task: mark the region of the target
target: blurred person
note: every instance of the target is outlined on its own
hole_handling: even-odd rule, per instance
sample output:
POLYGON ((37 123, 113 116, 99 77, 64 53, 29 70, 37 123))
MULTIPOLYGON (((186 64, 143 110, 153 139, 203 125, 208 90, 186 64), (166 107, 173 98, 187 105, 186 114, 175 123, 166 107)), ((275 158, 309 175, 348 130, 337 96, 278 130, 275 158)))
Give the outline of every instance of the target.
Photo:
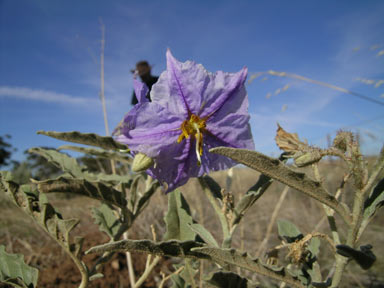
MULTIPOLYGON (((139 76, 142 82, 145 83, 149 90, 147 95, 146 96, 149 100, 150 101, 151 101, 150 96, 150 92, 152 87, 157 81, 159 77, 157 76, 153 76, 151 73, 151 68, 152 68, 147 61, 143 60, 136 63, 136 69, 130 71, 134 73, 139 76)), ((134 105, 138 103, 137 97, 133 91, 131 104, 134 105)))

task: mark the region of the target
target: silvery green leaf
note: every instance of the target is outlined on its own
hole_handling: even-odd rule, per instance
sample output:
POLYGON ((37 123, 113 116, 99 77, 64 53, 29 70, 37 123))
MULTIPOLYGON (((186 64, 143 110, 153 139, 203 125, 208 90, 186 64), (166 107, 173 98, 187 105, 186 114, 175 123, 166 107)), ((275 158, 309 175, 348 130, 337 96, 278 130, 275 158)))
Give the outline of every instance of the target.
POLYGON ((312 266, 310 270, 309 268, 307 271, 311 278, 311 283, 313 286, 313 283, 323 283, 322 280, 321 270, 318 261, 314 261, 316 262, 313 262, 311 266, 312 266))
POLYGON ((277 280, 286 282, 286 283, 295 287, 303 287, 298 279, 290 274, 288 272, 284 267, 280 267, 270 266, 264 264, 258 259, 252 259, 247 253, 243 253, 239 252, 234 249, 225 249, 209 247, 202 247, 200 248, 193 248, 192 251, 195 252, 200 253, 204 255, 209 256, 209 260, 219 264, 223 263, 236 266, 277 280))
MULTIPOLYGON (((54 207, 49 203, 45 194, 39 192, 35 185, 31 184, 21 186, 12 181, 12 174, 0 172, 0 190, 3 190, 7 196, 11 198, 16 205, 22 209, 29 215, 54 239, 59 243, 72 258, 75 257, 79 260, 74 261, 80 271, 87 269, 85 264, 79 258, 79 248, 82 247, 75 248, 80 243, 71 243, 69 235, 74 228, 79 223, 79 219, 63 219, 62 215, 56 211, 54 207)), ((82 277, 86 277, 85 272, 82 272, 82 277)))
POLYGON ((194 224, 189 224, 191 229, 201 237, 204 241, 206 243, 211 246, 215 247, 219 247, 219 246, 212 234, 201 225, 197 223, 192 223, 194 224))
POLYGON ((149 240, 132 240, 128 239, 126 240, 122 240, 101 245, 95 246, 86 251, 86 254, 96 253, 101 254, 107 252, 140 252, 160 256, 179 257, 183 258, 202 259, 209 259, 209 257, 201 253, 192 251, 193 247, 194 248, 204 247, 204 243, 193 241, 184 241, 172 240, 160 242, 157 243, 149 240))
POLYGON ((126 153, 122 153, 114 151, 108 151, 101 149, 91 148, 78 146, 64 145, 59 147, 58 146, 57 150, 70 150, 79 152, 96 156, 101 158, 110 159, 122 162, 128 163, 132 163, 132 158, 128 156, 127 155, 126 153))
POLYGON ((218 272, 211 273, 207 279, 206 278, 205 282, 208 286, 206 287, 228 288, 255 288, 259 286, 251 282, 251 281, 238 275, 238 274, 231 272, 218 271, 218 272))
POLYGON ((83 170, 85 170, 85 167, 81 166, 77 163, 76 159, 67 155, 63 153, 61 153, 55 150, 36 147, 37 148, 32 148, 27 151, 31 153, 37 154, 45 158, 59 168, 61 168, 64 172, 68 172, 69 173, 75 177, 82 177, 83 175, 83 170))
POLYGON ((47 160, 71 175, 76 178, 81 178, 85 179, 89 181, 101 181, 111 185, 115 185, 119 183, 126 183, 130 181, 130 176, 122 176, 115 174, 110 175, 102 173, 95 174, 87 172, 85 167, 81 166, 77 163, 76 159, 65 154, 52 149, 36 148, 30 148, 29 152, 38 154, 47 159, 47 160))
POLYGON ((292 222, 285 220, 278 220, 277 223, 278 227, 278 231, 279 235, 289 243, 295 242, 297 240, 301 240, 299 239, 303 238, 303 234, 300 231, 292 222))
POLYGON ((191 215, 189 206, 182 194, 178 189, 168 194, 168 211, 165 217, 166 226, 167 230, 163 240, 175 239, 183 241, 196 239, 196 234, 190 227, 191 224, 193 224, 193 219, 191 215))
POLYGON ((62 215, 56 211, 54 207, 49 203, 45 194, 39 192, 35 185, 29 184, 20 186, 12 181, 12 177, 10 173, 6 173, 0 172, 0 189, 4 191, 7 196, 13 199, 14 203, 28 214, 55 239, 70 251, 69 234, 74 227, 79 223, 79 219, 63 219, 62 215))
POLYGON ((313 257, 317 256, 320 250, 320 246, 321 242, 319 238, 315 237, 311 239, 308 246, 308 250, 311 252, 312 256, 313 257))
POLYGON ((43 181, 35 181, 36 185, 37 183, 38 190, 44 193, 52 193, 56 192, 61 193, 71 193, 89 197, 114 205, 121 207, 126 207, 127 202, 124 198, 124 194, 115 189, 100 182, 92 182, 82 179, 77 179, 65 177, 60 177, 56 179, 47 180, 43 181))
POLYGON ((198 261, 194 259, 184 259, 184 268, 179 275, 182 279, 183 277, 186 287, 190 287, 194 286, 193 284, 195 281, 195 277, 198 272, 199 261, 198 261))
POLYGON ((210 190, 212 194, 214 197, 219 199, 222 200, 222 193, 221 191, 222 189, 218 183, 211 177, 207 175, 205 175, 202 177, 205 182, 210 190))
POLYGON ((351 223, 351 217, 349 211, 336 200, 334 196, 330 194, 324 189, 320 183, 309 178, 306 174, 294 171, 289 168, 282 162, 278 159, 272 158, 258 152, 244 149, 231 148, 225 147, 218 147, 210 149, 210 153, 216 153, 230 158, 264 174, 269 177, 279 181, 288 186, 302 192, 334 209, 338 213, 342 216, 343 220, 347 223, 351 223))
POLYGON ((5 247, 2 245, 0 245, 0 283, 4 283, 16 287, 36 287, 38 278, 39 271, 37 269, 27 265, 24 261, 24 256, 21 254, 10 254, 5 251, 5 247))
POLYGON ((133 178, 131 185, 129 187, 129 195, 128 208, 132 211, 136 210, 135 209, 136 204, 139 192, 138 191, 138 187, 140 180, 141 178, 142 180, 142 175, 137 175, 137 176, 133 178))
POLYGON ((76 143, 99 147, 104 149, 113 150, 127 150, 128 147, 125 145, 115 141, 112 137, 100 136, 96 134, 92 133, 81 133, 76 131, 66 132, 44 131, 39 131, 36 133, 52 137, 61 140, 76 143))
POLYGON ((251 187, 247 192, 239 201, 235 207, 234 210, 234 217, 232 220, 232 226, 239 223, 246 212, 264 193, 273 181, 270 177, 261 174, 256 184, 251 187))
POLYGON ((364 217, 363 215, 364 220, 362 221, 368 221, 374 216, 378 209, 384 205, 384 178, 379 181, 379 182, 372 191, 371 193, 364 203, 364 217))
POLYGON ((155 182, 154 180, 143 194, 144 195, 140 196, 137 202, 137 204, 134 210, 134 214, 136 218, 143 210, 149 202, 150 199, 154 194, 160 186, 160 184, 156 179, 155 182))
POLYGON ((185 288, 187 287, 185 281, 182 277, 177 274, 178 275, 173 275, 171 276, 172 284, 171 288, 185 288))
POLYGON ((92 215, 95 220, 95 225, 96 223, 99 227, 100 231, 105 232, 110 238, 111 239, 115 239, 115 237, 120 230, 122 224, 112 208, 105 204, 102 204, 100 207, 92 209, 93 215, 92 215))

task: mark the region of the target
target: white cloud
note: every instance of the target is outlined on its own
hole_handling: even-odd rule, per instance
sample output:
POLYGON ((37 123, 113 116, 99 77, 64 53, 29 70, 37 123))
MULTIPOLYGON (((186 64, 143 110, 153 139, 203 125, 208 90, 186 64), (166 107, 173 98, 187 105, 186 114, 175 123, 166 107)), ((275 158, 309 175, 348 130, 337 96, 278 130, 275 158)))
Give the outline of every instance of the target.
POLYGON ((88 105, 98 103, 97 99, 92 99, 81 97, 75 97, 67 94, 59 93, 52 91, 41 90, 37 89, 33 89, 24 87, 20 87, 0 86, 0 97, 4 97, 22 99, 36 101, 54 103, 60 104, 79 105, 88 105))

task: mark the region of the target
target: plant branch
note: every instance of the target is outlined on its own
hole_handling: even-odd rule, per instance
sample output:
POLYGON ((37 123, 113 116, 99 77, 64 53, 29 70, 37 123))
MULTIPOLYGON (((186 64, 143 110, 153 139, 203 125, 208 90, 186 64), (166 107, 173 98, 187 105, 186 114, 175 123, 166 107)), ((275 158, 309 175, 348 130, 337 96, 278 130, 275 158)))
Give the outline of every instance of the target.
POLYGON ((204 179, 201 177, 198 178, 200 185, 201 185, 206 196, 213 207, 220 221, 222 229, 223 237, 223 245, 225 240, 229 237, 230 237, 229 228, 229 224, 227 219, 223 212, 216 201, 216 200, 213 195, 204 179))
POLYGON ((273 227, 281 207, 289 189, 289 187, 287 186, 285 186, 283 191, 282 192, 276 205, 271 216, 269 224, 267 228, 266 235, 263 240, 258 249, 256 253, 256 257, 260 257, 260 255, 262 251, 267 243, 271 234, 273 227))
POLYGON ((277 159, 269 157, 263 154, 257 152, 244 149, 240 149, 223 147, 218 147, 216 148, 210 149, 210 152, 226 156, 253 169, 258 171, 291 187, 325 204, 335 210, 347 224, 351 224, 352 220, 347 208, 337 201, 334 196, 328 193, 320 183, 309 178, 306 174, 293 171, 277 159))

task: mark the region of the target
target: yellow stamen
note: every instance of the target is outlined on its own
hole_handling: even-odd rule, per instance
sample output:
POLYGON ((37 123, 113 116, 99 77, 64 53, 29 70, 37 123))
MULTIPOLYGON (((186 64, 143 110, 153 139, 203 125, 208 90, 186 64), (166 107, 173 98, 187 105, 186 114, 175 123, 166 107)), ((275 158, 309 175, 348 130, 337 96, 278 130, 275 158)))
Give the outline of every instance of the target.
POLYGON ((182 132, 179 136, 177 142, 180 143, 184 138, 187 139, 192 135, 195 138, 196 142, 196 153, 198 161, 198 165, 201 165, 201 156, 203 153, 203 132, 205 132, 206 123, 206 119, 202 119, 198 116, 194 114, 192 114, 189 119, 184 121, 181 126, 180 128, 182 132))

